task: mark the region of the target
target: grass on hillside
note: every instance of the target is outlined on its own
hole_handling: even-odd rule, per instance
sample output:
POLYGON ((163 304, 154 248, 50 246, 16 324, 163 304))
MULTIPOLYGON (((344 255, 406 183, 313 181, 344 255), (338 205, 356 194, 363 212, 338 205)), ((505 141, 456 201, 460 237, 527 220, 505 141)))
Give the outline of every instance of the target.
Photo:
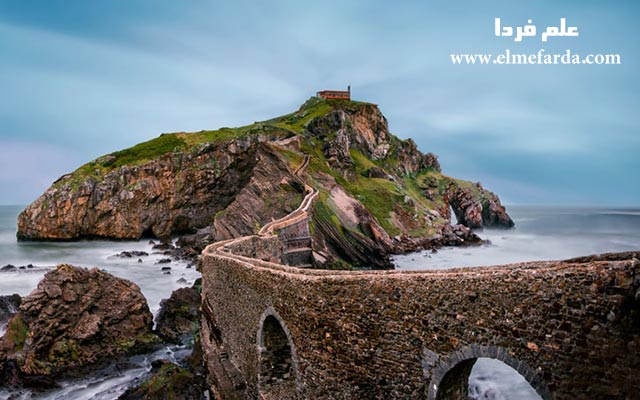
POLYGON ((308 122, 315 118, 326 114, 342 103, 315 98, 311 98, 296 112, 266 121, 235 128, 226 127, 215 130, 206 130, 190 133, 165 133, 156 138, 138 144, 132 147, 108 154, 81 166, 69 176, 57 183, 58 186, 69 182, 76 187, 89 177, 99 179, 111 170, 124 166, 132 166, 139 165, 171 152, 188 150, 204 143, 225 141, 245 136, 257 134, 264 134, 284 137, 288 135, 300 133, 308 122))

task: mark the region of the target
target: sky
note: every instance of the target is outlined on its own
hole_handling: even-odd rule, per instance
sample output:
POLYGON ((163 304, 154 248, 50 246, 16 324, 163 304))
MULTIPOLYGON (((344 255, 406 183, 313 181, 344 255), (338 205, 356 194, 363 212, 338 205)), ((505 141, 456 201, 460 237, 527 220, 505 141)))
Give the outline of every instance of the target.
POLYGON ((58 177, 99 156, 155 137, 164 132, 192 131, 242 125, 291 112, 318 90, 352 87, 352 98, 377 103, 387 118, 392 132, 402 138, 413 138, 422 151, 436 153, 446 174, 483 183, 509 204, 640 206, 640 130, 639 25, 640 3, 632 1, 530 1, 518 4, 512 1, 277 1, 214 1, 120 0, 93 2, 84 0, 0 1, 0 204, 29 204, 58 177), (515 53, 558 52, 621 54, 621 65, 452 65, 450 53, 499 53, 508 49, 515 53), (529 18, 540 32, 547 26, 558 26, 560 17, 579 29, 579 37, 556 37, 543 44, 538 37, 528 37, 519 42, 493 34, 496 16, 507 26, 525 26, 529 18))

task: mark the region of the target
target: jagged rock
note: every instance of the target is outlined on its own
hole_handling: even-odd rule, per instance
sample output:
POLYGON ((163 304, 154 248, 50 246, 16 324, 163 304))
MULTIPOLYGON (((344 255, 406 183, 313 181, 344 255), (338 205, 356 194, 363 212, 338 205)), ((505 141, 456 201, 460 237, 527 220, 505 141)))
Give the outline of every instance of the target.
POLYGON ((178 247, 186 251, 192 251, 198 254, 202 252, 207 245, 212 244, 215 240, 215 232, 213 227, 208 227, 200 230, 195 234, 181 237, 176 243, 178 247))
POLYGON ((8 264, 0 268, 0 272, 4 272, 15 271, 17 269, 14 265, 10 264, 8 264))
POLYGON ((365 176, 369 178, 374 178, 387 179, 391 178, 391 176, 381 168, 377 167, 372 167, 363 172, 363 176, 365 176))
POLYGON ((349 152, 353 149, 361 151, 372 160, 383 160, 388 156, 390 149, 394 146, 394 155, 398 162, 394 172, 400 175, 417 172, 429 168, 440 171, 440 166, 435 155, 431 153, 423 154, 417 150, 416 144, 410 139, 406 141, 399 141, 390 135, 386 119, 375 105, 364 104, 356 106, 346 105, 322 118, 313 119, 306 128, 309 135, 323 139, 324 143, 322 151, 333 167, 344 171, 352 167, 354 163, 349 152))
MULTIPOLYGON (((206 381, 202 345, 198 335, 194 339, 192 352, 186 359, 181 361, 179 366, 166 360, 157 360, 152 363, 151 375, 139 384, 127 390, 119 399, 124 400, 151 400, 171 398, 175 399, 196 400, 211 398, 206 381)), ((199 291, 200 279, 193 287, 199 291)))
POLYGON ((214 223, 214 241, 225 240, 255 233, 257 229, 272 220, 281 218, 297 208, 303 197, 303 190, 300 184, 291 184, 301 179, 296 177, 275 151, 267 146, 261 146, 259 153, 259 158, 252 171, 253 175, 248 181, 225 211, 215 216, 214 223))
POLYGON ((109 360, 113 357, 150 349, 159 340, 152 332, 152 317, 145 299, 137 285, 94 268, 90 270, 61 264, 54 270, 47 273, 34 291, 23 299, 18 312, 9 323, 7 332, 0 340, 0 377, 9 385, 29 384, 29 382, 46 382, 55 377, 71 373, 109 360))
POLYGON ((123 239, 139 239, 143 236, 152 235, 167 242, 173 234, 190 233, 209 225, 216 213, 226 208, 251 176, 251 170, 255 161, 259 138, 253 136, 217 143, 205 143, 194 151, 166 153, 141 165, 122 166, 114 169, 97 179, 90 175, 78 184, 73 175, 64 176, 57 181, 40 197, 19 215, 18 222, 18 238, 22 240, 53 239, 75 239, 85 237, 97 237, 123 239))
POLYGON ((186 339, 190 339, 198 329, 199 319, 200 295, 195 288, 181 288, 173 291, 169 299, 162 300, 160 307, 160 311, 157 318, 157 324, 156 331, 159 336, 168 341, 174 343, 179 343, 186 339))
POLYGON ((514 226, 513 222, 495 194, 485 189, 478 183, 470 187, 465 187, 453 181, 451 181, 446 194, 449 202, 456 215, 458 222, 470 228, 492 227, 497 228, 509 228, 514 226))
POLYGON ((449 246, 454 246, 469 245, 480 244, 482 241, 477 235, 472 232, 471 228, 468 227, 461 224, 458 224, 454 226, 449 225, 445 226, 441 232, 442 237, 440 245, 449 246))

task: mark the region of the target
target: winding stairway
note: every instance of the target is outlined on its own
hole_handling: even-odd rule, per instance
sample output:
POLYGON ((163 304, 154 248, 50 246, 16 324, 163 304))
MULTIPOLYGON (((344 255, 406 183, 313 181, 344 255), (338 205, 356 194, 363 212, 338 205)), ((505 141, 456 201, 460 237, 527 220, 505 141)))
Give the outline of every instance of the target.
MULTIPOLYGON (((298 208, 291 213, 284 217, 270 222, 264 225, 257 234, 261 236, 277 235, 281 242, 283 247, 283 253, 282 262, 287 265, 293 265, 301 267, 310 267, 312 264, 312 258, 311 237, 309 229, 310 210, 314 200, 318 196, 318 191, 314 188, 305 183, 305 190, 306 194, 298 208)), ((293 174, 300 177, 308 165, 310 160, 310 156, 306 155, 301 165, 297 167, 293 174)))

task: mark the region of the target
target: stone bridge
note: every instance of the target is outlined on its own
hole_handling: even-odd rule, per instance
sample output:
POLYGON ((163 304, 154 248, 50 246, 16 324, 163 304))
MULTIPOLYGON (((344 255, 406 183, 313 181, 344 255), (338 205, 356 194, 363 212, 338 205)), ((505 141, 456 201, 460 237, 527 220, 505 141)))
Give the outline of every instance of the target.
MULTIPOLYGON (((338 271, 303 269, 282 264, 301 264, 293 255, 298 249, 310 249, 308 226, 309 210, 318 191, 306 185, 307 194, 298 209, 282 219, 267 223, 257 235, 215 243, 203 251, 202 342, 212 391, 222 399, 467 399, 469 372, 478 358, 493 358, 506 363, 522 375, 543 399, 640 399, 640 252, 600 255, 564 261, 532 262, 497 267, 467 268, 439 271, 338 271)), ((309 161, 308 156, 294 174, 299 175, 309 161)))
POLYGON ((414 272, 392 271, 335 271, 300 269, 279 264, 283 247, 275 235, 245 237, 208 246, 203 255, 203 304, 202 340, 213 391, 223 399, 465 399, 469 372, 478 357, 499 359, 519 372, 544 399, 639 399, 640 391, 640 253, 626 253, 556 262, 535 262, 496 267, 414 272))

